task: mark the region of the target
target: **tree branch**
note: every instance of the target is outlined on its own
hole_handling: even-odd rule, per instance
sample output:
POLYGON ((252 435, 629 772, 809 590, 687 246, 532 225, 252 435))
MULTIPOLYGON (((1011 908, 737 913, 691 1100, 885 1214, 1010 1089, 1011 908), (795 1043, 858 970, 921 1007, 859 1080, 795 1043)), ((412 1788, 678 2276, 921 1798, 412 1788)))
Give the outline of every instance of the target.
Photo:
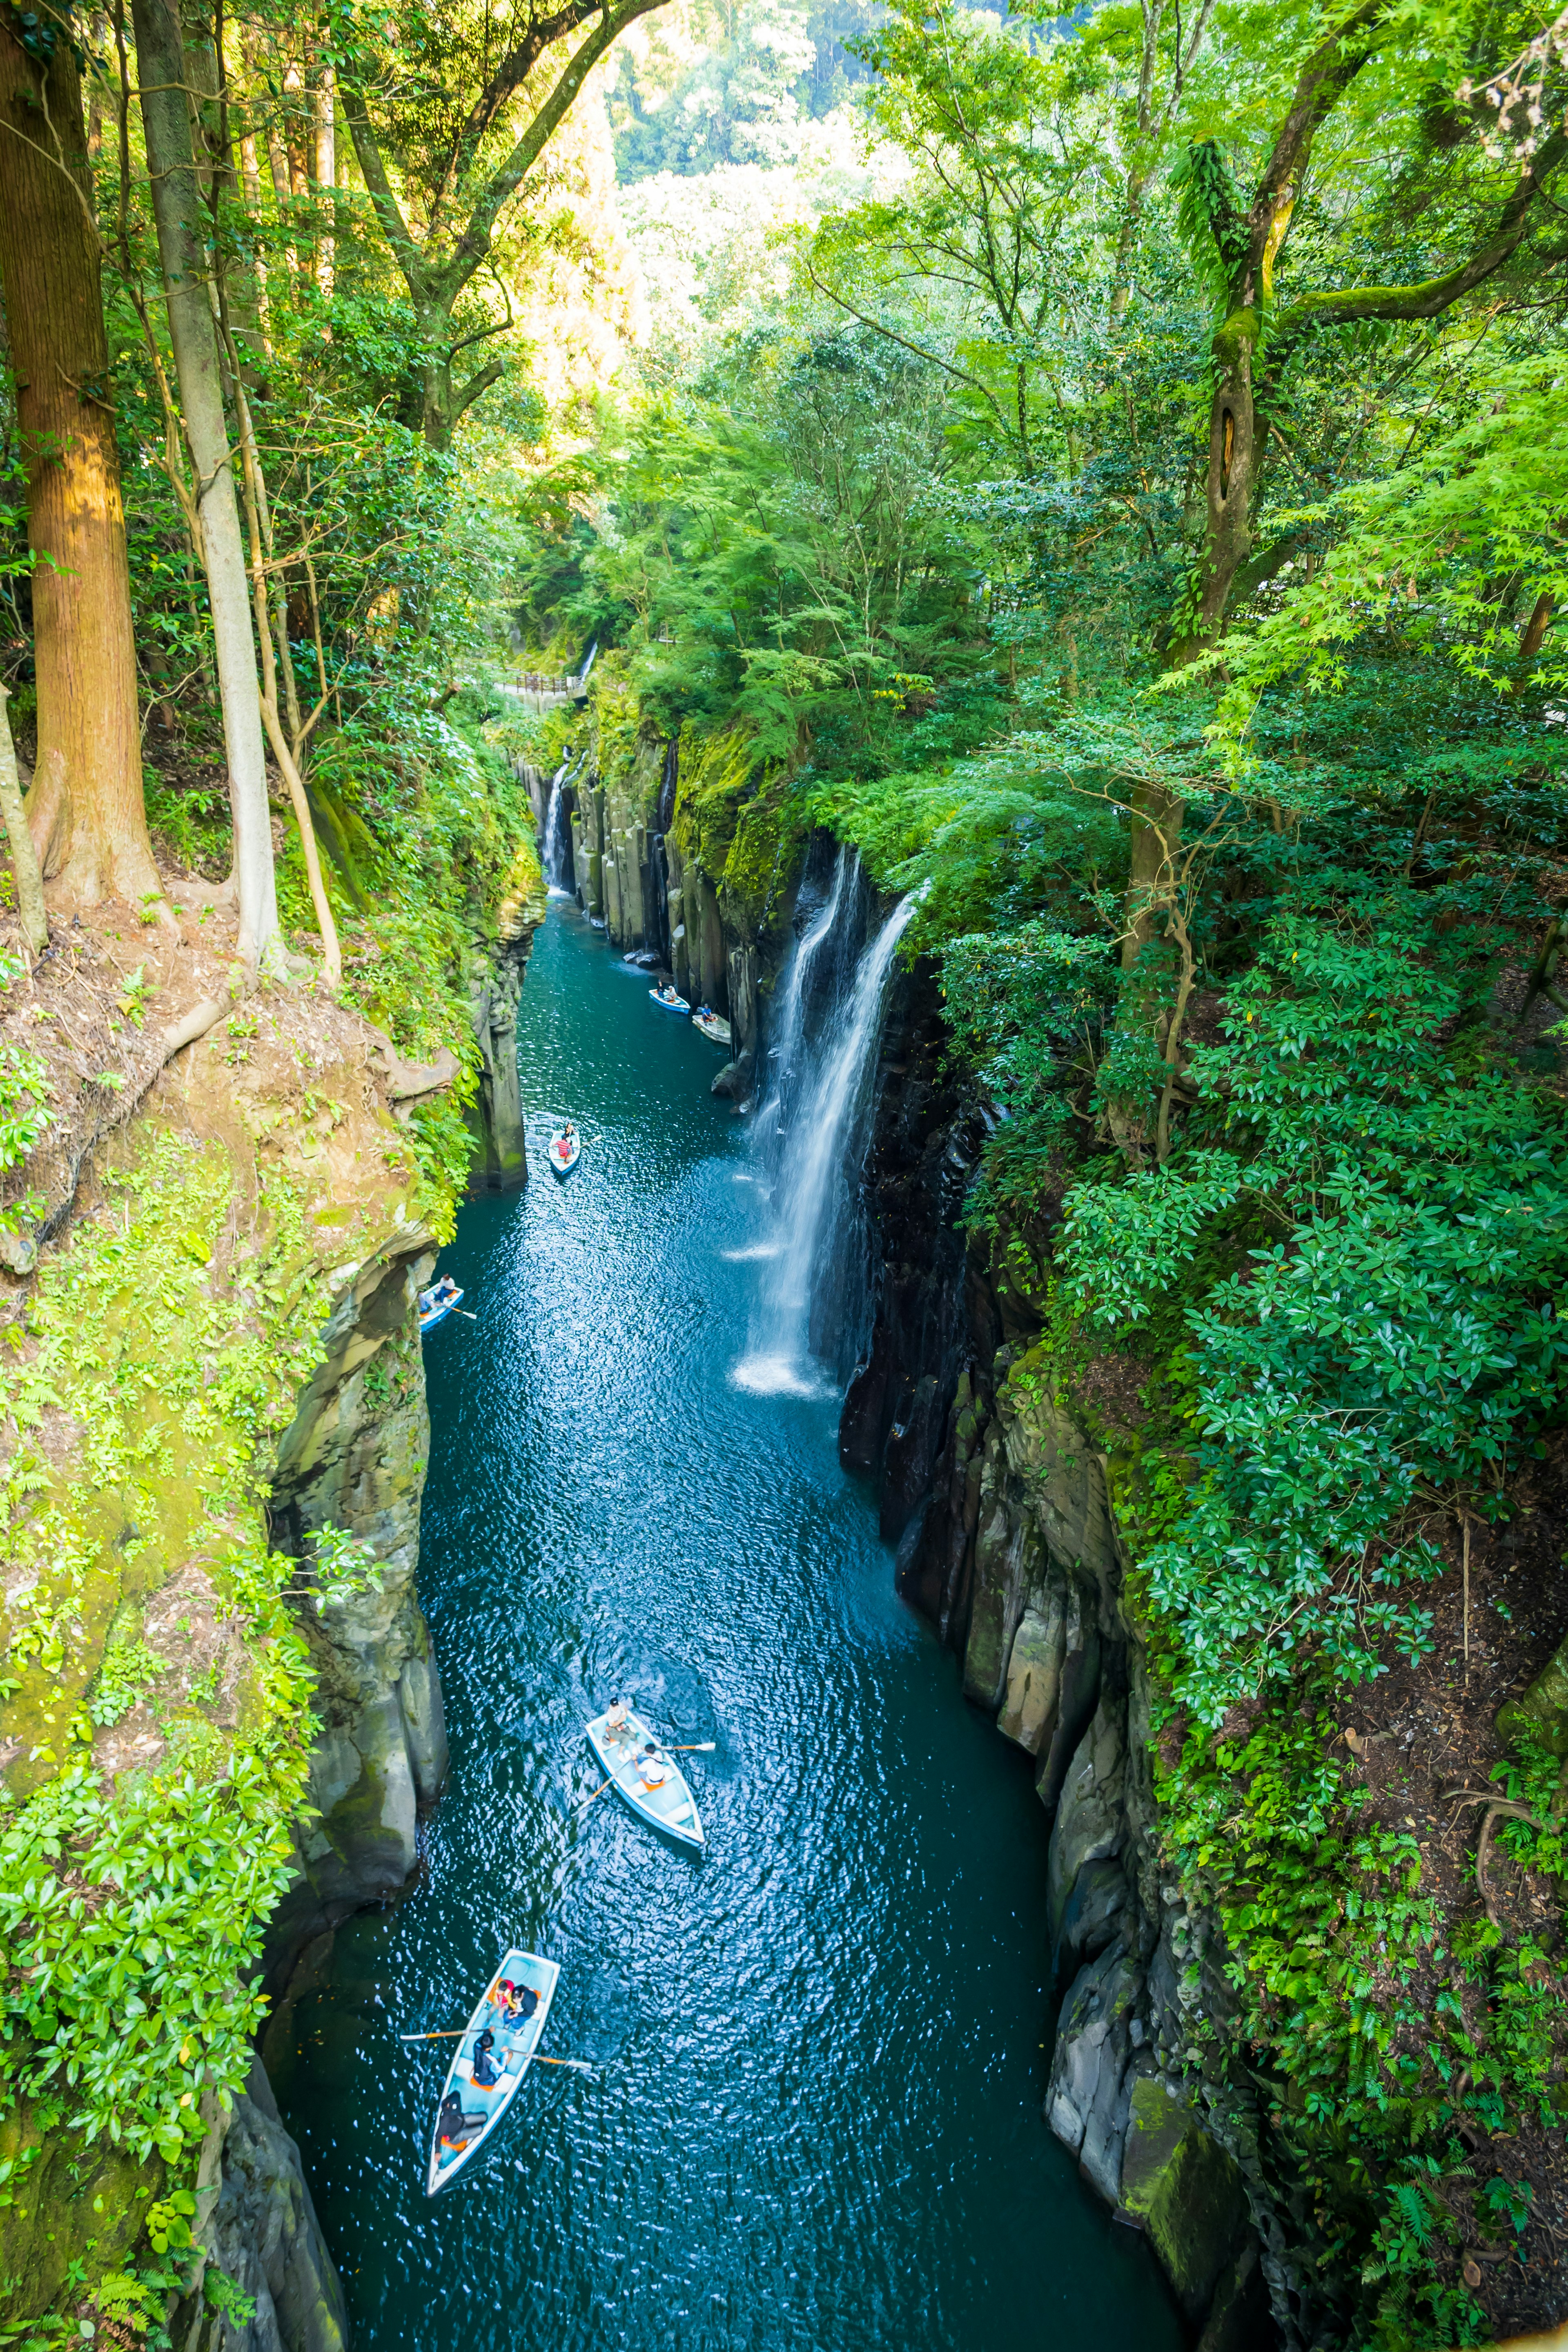
POLYGON ((1527 163, 1488 243, 1464 263, 1443 277, 1407 287, 1369 287, 1301 296, 1281 314, 1269 342, 1271 362, 1283 339, 1316 323, 1339 324, 1364 319, 1415 320, 1436 317, 1481 283, 1510 257, 1527 233, 1531 206, 1547 177, 1568 157, 1568 135, 1558 130, 1527 163))
POLYGON ((417 302, 422 298, 425 285, 426 259, 407 226, 389 183, 363 90, 343 69, 340 71, 339 88, 359 167, 380 226, 417 302))
POLYGON ((598 26, 577 47, 551 92, 504 163, 488 182, 452 254, 446 261, 427 269, 427 281, 447 308, 488 256, 496 221, 571 107, 592 68, 626 26, 664 4, 664 0, 623 0, 619 7, 605 10, 598 26))

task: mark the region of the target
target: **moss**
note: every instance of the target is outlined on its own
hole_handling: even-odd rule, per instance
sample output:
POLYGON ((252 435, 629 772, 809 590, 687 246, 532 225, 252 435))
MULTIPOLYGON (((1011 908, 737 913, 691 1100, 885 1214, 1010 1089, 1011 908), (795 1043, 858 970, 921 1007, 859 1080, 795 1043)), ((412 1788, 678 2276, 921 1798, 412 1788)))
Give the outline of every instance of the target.
POLYGON ((619 791, 626 785, 637 758, 640 736, 645 732, 637 692, 613 662, 605 661, 596 673, 590 705, 595 765, 601 784, 606 793, 619 791))
POLYGON ((166 2169, 156 2157, 142 2161, 104 2144, 84 2152, 52 2127, 53 2110, 25 2101, 0 2118, 0 2306, 8 2319, 35 2319, 68 2296, 64 2291, 125 2265, 142 2231, 148 2204, 163 2192, 166 2169))

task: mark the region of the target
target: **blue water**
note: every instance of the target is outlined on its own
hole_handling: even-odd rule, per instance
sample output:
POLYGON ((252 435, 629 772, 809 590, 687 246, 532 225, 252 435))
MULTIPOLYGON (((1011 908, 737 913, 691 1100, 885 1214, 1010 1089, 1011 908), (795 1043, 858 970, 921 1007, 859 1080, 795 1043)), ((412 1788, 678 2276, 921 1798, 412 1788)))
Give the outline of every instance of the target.
POLYGON ((518 1040, 535 1146, 556 1112, 576 1114, 588 1148, 563 1188, 541 1171, 524 1194, 468 1205, 446 1257, 479 1321, 449 1320, 426 1341, 433 1430, 420 1580, 446 1690, 453 1769, 416 1885, 398 1906, 342 1927, 320 1980, 293 2008, 298 2056, 278 2086, 349 2293, 360 2352, 870 2352, 870 2347, 1173 2352, 1181 2335, 1146 2249, 1097 2202, 1039 2120, 1049 2041, 1044 1827, 1026 1762, 961 1700, 952 1662, 898 1601, 868 1496, 837 1465, 835 1394, 758 1394, 737 1385, 769 1227, 742 1125, 707 1091, 720 1057, 685 1024, 648 1005, 646 982, 556 901, 529 966, 518 1040), (563 1963, 546 2046, 598 2063, 595 2077, 534 2070, 492 2148, 434 2203, 422 2189, 429 2128, 449 2044, 402 2047, 396 2033, 460 2024, 504 1946, 518 1941, 563 1963), (623 1691, 672 1739, 718 1740, 690 1771, 711 1843, 700 1859, 664 1843, 595 1786, 582 1723, 623 1691))

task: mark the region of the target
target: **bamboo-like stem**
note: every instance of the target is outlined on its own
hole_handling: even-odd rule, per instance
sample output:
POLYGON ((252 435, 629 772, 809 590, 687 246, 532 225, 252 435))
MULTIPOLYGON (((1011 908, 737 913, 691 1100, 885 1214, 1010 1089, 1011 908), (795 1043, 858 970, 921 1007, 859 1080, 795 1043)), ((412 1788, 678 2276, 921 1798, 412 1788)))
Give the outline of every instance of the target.
POLYGON ((25 937, 34 955, 39 955, 47 944, 47 922, 41 870, 37 849, 26 820, 19 774, 7 711, 9 689, 0 679, 0 810, 10 841, 18 906, 25 937))
POLYGON ((264 487, 248 405, 237 369, 233 383, 240 427, 241 482, 250 547, 254 602, 262 671, 258 697, 263 724, 289 794, 299 829, 311 898, 323 949, 323 976, 333 992, 342 984, 342 958, 335 923, 325 887, 307 795, 292 751, 285 739, 277 704, 278 669, 272 638, 260 520, 264 487))

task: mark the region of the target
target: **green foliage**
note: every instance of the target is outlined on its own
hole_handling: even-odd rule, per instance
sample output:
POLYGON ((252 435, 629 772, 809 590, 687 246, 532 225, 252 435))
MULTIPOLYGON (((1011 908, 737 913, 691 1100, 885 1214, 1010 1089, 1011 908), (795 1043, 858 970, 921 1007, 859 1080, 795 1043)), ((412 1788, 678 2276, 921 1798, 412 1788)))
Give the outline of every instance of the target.
POLYGON ((289 1824, 304 1787, 310 1725, 309 1658, 279 1592, 285 1565, 268 1555, 257 1485, 312 1360, 323 1310, 298 1202, 279 1184, 259 1202, 258 1244, 216 1281, 212 1243, 228 1231, 235 1174, 220 1154, 154 1133, 132 1165, 107 1175, 114 1215, 78 1225, 68 1250, 40 1276, 30 1310, 33 1346, 11 1369, 4 1550, 10 1574, 8 1724, 30 1727, 34 1792, 0 1815, 0 1933, 14 1964, 5 1991, 4 2098, 30 2097, 63 2128, 181 2167, 203 2134, 203 2094, 226 2098, 245 2077, 261 2003, 249 1969, 264 1921, 293 1869, 289 1824), (124 1566, 147 1542, 154 1529, 177 1558, 200 1550, 218 1602, 235 1617, 247 1643, 247 1695, 237 1732, 209 1736, 199 1771, 176 1738, 163 1759, 109 1788, 90 1760, 92 1726, 112 1721, 165 1670, 143 1643, 110 1638, 89 1693, 79 1664, 83 1627, 107 1624, 124 1566), (47 1415, 63 1412, 80 1433, 80 1456, 68 1483, 57 1482, 37 1443, 47 1415))
POLYGON ((142 1643, 117 1634, 109 1641, 87 1706, 92 1721, 102 1727, 112 1727, 132 1710, 165 1670, 165 1663, 142 1643))
POLYGON ((256 2300, 245 2293, 236 2281, 209 2261, 205 2270, 203 2279, 203 2294, 207 2306, 237 2329, 244 2327, 255 2315, 256 2300))

